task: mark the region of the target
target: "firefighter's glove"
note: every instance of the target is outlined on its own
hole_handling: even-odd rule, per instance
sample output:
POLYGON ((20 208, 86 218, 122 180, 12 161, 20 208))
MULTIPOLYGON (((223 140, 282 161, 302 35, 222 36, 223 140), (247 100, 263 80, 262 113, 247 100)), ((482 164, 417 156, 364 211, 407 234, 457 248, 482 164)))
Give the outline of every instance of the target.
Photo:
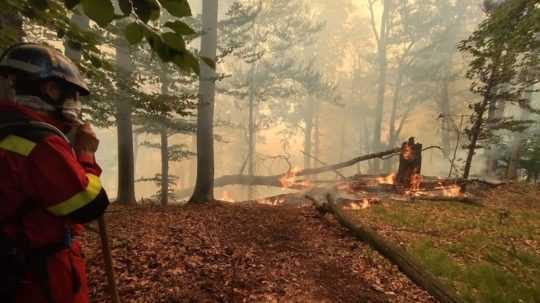
POLYGON ((74 148, 77 154, 85 154, 89 153, 94 154, 97 150, 99 145, 99 141, 97 137, 90 124, 87 122, 77 128, 75 138, 75 143, 74 148))

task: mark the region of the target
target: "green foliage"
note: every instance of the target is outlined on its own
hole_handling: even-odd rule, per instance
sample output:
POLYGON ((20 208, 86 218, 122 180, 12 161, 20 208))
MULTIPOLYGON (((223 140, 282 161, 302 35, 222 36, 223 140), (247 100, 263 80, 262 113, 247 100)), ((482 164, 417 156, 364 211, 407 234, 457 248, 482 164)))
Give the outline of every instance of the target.
POLYGON ((180 18, 185 17, 193 15, 192 14, 189 4, 187 0, 160 0, 161 5, 169 12, 172 16, 180 18))
POLYGON ((138 44, 143 39, 145 30, 144 26, 136 22, 131 22, 133 23, 128 24, 125 29, 125 36, 127 41, 131 44, 138 44))
POLYGON ((467 132, 470 142, 469 154, 465 168, 465 178, 468 177, 474 150, 480 146, 479 142, 491 138, 498 122, 484 117, 488 110, 495 108, 502 102, 511 102, 525 106, 528 102, 526 92, 539 82, 540 58, 537 53, 540 49, 540 40, 538 36, 540 29, 540 8, 538 1, 522 0, 507 0, 497 6, 489 6, 488 17, 470 37, 460 43, 459 50, 472 56, 466 76, 472 81, 470 91, 481 97, 481 101, 473 101, 469 106, 473 111, 471 118, 471 125, 467 132))
MULTIPOLYGON (((162 9, 171 15, 178 18, 191 16, 191 10, 186 0, 135 0, 131 1, 121 0, 119 4, 122 15, 117 15, 111 0, 82 0, 80 2, 83 13, 104 29, 110 29, 112 21, 117 20, 129 21, 120 23, 126 25, 120 31, 131 44, 137 44, 145 37, 152 50, 165 62, 176 63, 181 71, 199 73, 198 59, 195 65, 191 59, 195 56, 189 51, 185 49, 185 36, 194 35, 195 31, 191 29, 187 23, 177 20, 171 23, 171 28, 175 33, 163 32, 152 27, 149 22, 157 20, 162 15, 162 9), (179 57, 185 60, 172 60, 179 57)), ((15 0, 8 0, 0 8, 17 12, 33 20, 37 20, 61 34, 71 31, 71 26, 68 20, 68 13, 64 10, 75 10, 80 1, 72 0, 60 2, 59 0, 43 1, 34 0, 33 2, 22 3, 15 0)), ((96 63, 96 68, 102 68, 103 64, 96 63)), ((86 48, 88 44, 82 43, 82 49, 86 48)))
POLYGON ((196 33, 191 27, 184 22, 177 20, 178 21, 170 22, 165 22, 164 26, 169 28, 176 32, 177 34, 182 35, 195 35, 196 33))
POLYGON ((114 8, 110 0, 82 0, 81 2, 84 13, 91 19, 95 21, 99 26, 103 27, 107 26, 110 22, 112 22, 114 18, 114 8))

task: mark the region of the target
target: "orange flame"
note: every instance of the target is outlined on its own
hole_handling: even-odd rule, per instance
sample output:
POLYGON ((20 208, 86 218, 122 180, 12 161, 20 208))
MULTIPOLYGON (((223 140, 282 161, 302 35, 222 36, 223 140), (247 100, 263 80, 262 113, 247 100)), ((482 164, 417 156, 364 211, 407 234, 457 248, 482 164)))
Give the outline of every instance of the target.
POLYGON ((414 192, 421 190, 420 189, 420 187, 423 180, 423 178, 421 174, 414 174, 411 178, 410 185, 411 183, 410 190, 414 192))
POLYGON ((302 169, 296 167, 290 170, 283 176, 279 180, 283 188, 299 187, 303 187, 307 188, 312 186, 312 182, 309 180, 297 181, 297 175, 301 170, 302 169))
POLYGON ((443 195, 450 197, 457 197, 462 196, 461 188, 459 185, 455 184, 454 185, 446 186, 442 186, 443 195))
POLYGON ((220 200, 228 202, 234 202, 234 199, 233 199, 228 191, 224 191, 221 196, 220 200))
POLYGON ((379 183, 380 184, 395 184, 395 180, 396 174, 394 173, 391 174, 385 177, 378 177, 377 180, 379 183))
POLYGON ((359 204, 360 201, 350 203, 346 206, 342 207, 345 209, 350 210, 359 210, 366 209, 370 207, 370 203, 368 199, 363 197, 362 204, 359 204))

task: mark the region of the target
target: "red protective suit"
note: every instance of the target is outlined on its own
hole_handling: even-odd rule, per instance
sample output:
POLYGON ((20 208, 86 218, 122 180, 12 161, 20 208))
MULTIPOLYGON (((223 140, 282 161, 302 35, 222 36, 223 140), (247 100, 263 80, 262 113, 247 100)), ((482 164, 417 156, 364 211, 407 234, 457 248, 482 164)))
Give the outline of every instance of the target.
MULTIPOLYGON (((47 133, 38 138, 29 137, 16 133, 0 136, 0 221, 14 215, 24 205, 30 205, 30 210, 21 218, 20 223, 13 222, 1 225, 1 232, 8 237, 23 238, 30 251, 48 247, 57 247, 45 257, 46 271, 33 264, 25 271, 23 285, 16 292, 16 303, 88 303, 87 282, 80 244, 77 238, 82 230, 82 225, 75 224, 78 220, 72 219, 75 213, 77 218, 86 217, 85 221, 91 220, 102 214, 109 202, 99 180, 101 170, 95 162, 93 155, 76 155, 68 142, 58 135, 47 133)), ((45 115, 14 103, 0 102, 0 117, 14 115, 22 116, 29 120, 48 123, 63 131, 67 130, 65 126, 45 115)))

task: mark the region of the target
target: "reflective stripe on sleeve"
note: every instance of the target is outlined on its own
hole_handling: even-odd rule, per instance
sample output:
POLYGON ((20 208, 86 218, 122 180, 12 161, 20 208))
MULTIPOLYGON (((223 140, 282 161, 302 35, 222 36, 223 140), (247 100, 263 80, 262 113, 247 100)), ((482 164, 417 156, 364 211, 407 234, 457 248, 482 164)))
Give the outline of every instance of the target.
POLYGON ((89 182, 85 190, 76 194, 67 200, 48 208, 48 211, 55 215, 60 216, 64 216, 69 214, 74 211, 83 207, 93 201, 98 195, 102 189, 99 177, 91 174, 87 174, 89 182))
POLYGON ((24 138, 14 135, 9 135, 0 141, 0 149, 2 149, 24 156, 28 156, 37 144, 24 138))

